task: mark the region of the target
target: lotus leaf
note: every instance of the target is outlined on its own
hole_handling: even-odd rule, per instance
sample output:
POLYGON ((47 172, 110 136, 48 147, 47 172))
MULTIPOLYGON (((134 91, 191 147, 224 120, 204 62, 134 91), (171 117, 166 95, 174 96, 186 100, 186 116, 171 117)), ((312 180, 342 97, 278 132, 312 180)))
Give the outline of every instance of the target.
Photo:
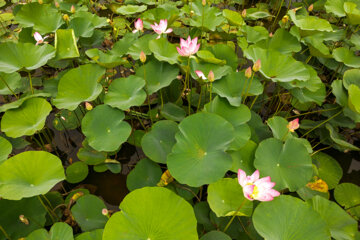
POLYGON ((127 63, 128 62, 124 59, 118 56, 111 54, 111 52, 103 52, 100 50, 96 48, 92 49, 90 49, 85 52, 87 56, 93 60, 98 64, 101 66, 108 68, 114 68, 120 65, 127 63))
POLYGON ((19 73, 15 72, 8 74, 10 73, 6 73, 0 72, 0 94, 3 95, 7 95, 15 93, 18 93, 20 89, 22 86, 23 82, 19 73))
POLYGON ((65 59, 79 57, 80 55, 78 50, 74 33, 74 29, 59 29, 56 31, 55 38, 56 58, 57 59, 65 59))
POLYGON ((321 31, 332 32, 333 30, 330 23, 327 20, 319 18, 314 16, 296 15, 296 11, 290 10, 289 9, 288 14, 293 22, 298 27, 302 30, 312 30, 321 31))
POLYGON ((39 229, 35 231, 34 231, 29 235, 25 238, 28 240, 55 240, 59 239, 66 240, 74 240, 73 234, 73 230, 68 224, 61 222, 56 222, 51 228, 49 233, 44 229, 39 229))
POLYGON ((171 64, 173 64, 177 63, 177 59, 179 55, 176 49, 175 45, 174 45, 169 42, 164 38, 159 38, 161 39, 155 39, 150 41, 149 44, 149 49, 153 52, 156 59, 160 61, 165 61, 171 64))
POLYGON ((7 159, 9 154, 12 152, 12 145, 7 139, 0 136, 0 144, 1 148, 0 155, 0 164, 7 159))
POLYGON ((346 66, 357 68, 359 68, 360 66, 360 57, 355 56, 354 52, 344 47, 340 47, 333 50, 333 53, 332 53, 335 60, 339 62, 343 62, 346 66))
POLYGON ((127 177, 126 183, 127 187, 130 191, 144 187, 150 186, 148 187, 156 186, 157 184, 160 180, 162 173, 160 166, 152 161, 145 158, 141 160, 136 164, 135 168, 131 171, 127 177))
POLYGON ((360 187, 354 184, 350 183, 343 183, 336 186, 334 193, 335 200, 342 206, 349 210, 346 211, 351 215, 356 217, 355 219, 359 220, 360 218, 360 187))

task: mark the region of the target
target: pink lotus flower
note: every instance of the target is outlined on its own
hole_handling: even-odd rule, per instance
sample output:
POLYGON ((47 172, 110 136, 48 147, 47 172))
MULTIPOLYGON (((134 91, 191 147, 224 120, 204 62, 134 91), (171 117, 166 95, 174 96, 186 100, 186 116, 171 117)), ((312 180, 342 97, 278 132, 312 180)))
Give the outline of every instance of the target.
POLYGON ((143 31, 143 22, 139 17, 136 22, 135 20, 134 27, 135 25, 135 30, 131 31, 134 33, 138 32, 139 31, 143 31))
POLYGON ((161 34, 166 33, 164 34, 171 33, 173 30, 171 28, 167 29, 167 22, 166 18, 165 20, 161 19, 163 20, 160 20, 159 24, 155 23, 153 24, 155 25, 150 25, 154 31, 158 34, 160 35, 156 38, 159 39, 161 35, 161 34))
POLYGON ((199 78, 204 79, 202 80, 206 80, 207 79, 202 71, 198 70, 195 71, 195 72, 199 78))
POLYGON ((194 54, 199 50, 200 46, 200 44, 197 44, 198 37, 197 39, 197 37, 192 40, 191 40, 190 36, 186 39, 188 40, 185 40, 181 38, 180 41, 180 49, 178 46, 177 49, 178 53, 182 56, 184 56, 188 57, 194 54))
POLYGON ((48 43, 44 41, 47 37, 48 39, 48 36, 45 36, 44 38, 39 34, 41 33, 35 32, 34 34, 34 38, 36 41, 37 42, 36 45, 43 43, 48 43))
POLYGON ((288 128, 290 132, 294 132, 295 130, 299 128, 300 124, 299 126, 299 118, 294 119, 292 122, 291 120, 287 126, 287 128, 288 128))
POLYGON ((280 195, 280 193, 272 188, 275 186, 275 182, 271 182, 271 180, 270 176, 259 179, 259 172, 257 169, 251 176, 247 176, 245 172, 239 168, 238 173, 238 180, 239 184, 243 187, 243 191, 244 195, 247 199, 251 201, 255 200, 264 201, 272 201, 274 197, 276 197, 280 195))

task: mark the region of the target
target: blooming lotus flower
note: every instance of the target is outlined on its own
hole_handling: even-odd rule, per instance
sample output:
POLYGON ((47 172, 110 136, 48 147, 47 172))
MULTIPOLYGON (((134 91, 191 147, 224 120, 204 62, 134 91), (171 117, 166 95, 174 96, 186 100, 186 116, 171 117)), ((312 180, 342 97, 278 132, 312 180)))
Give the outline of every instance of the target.
POLYGON ((135 30, 131 31, 134 33, 135 33, 139 31, 143 31, 143 22, 139 17, 135 23, 134 22, 135 30))
POLYGON ((194 54, 199 50, 200 46, 200 44, 197 44, 198 37, 197 39, 197 37, 192 40, 191 40, 190 36, 186 39, 188 40, 185 40, 181 38, 180 41, 180 49, 178 46, 177 49, 178 53, 182 56, 184 56, 188 57, 194 54))
POLYGON ((173 30, 171 28, 167 29, 167 22, 166 18, 165 20, 161 19, 163 20, 160 20, 159 24, 155 23, 153 24, 155 25, 150 25, 154 31, 158 34, 160 35, 156 38, 159 39, 161 35, 161 34, 166 33, 164 34, 171 33, 173 30))
POLYGON ((287 126, 287 128, 288 128, 290 132, 294 132, 295 130, 299 128, 300 124, 299 126, 299 119, 298 118, 294 119, 292 122, 291 120, 287 126))
POLYGON ((275 186, 275 182, 271 182, 271 180, 270 176, 259 179, 259 172, 257 169, 251 176, 247 176, 245 172, 239 168, 238 173, 238 180, 239 184, 243 187, 243 191, 244 195, 247 199, 251 201, 255 200, 264 201, 272 201, 274 197, 278 196, 281 194, 279 192, 273 189, 271 189, 275 186))
POLYGON ((34 38, 36 41, 37 42, 36 45, 43 43, 48 43, 43 41, 45 40, 45 39, 49 37, 47 36, 44 37, 44 38, 39 34, 41 33, 35 32, 34 34, 34 38))
POLYGON ((207 79, 202 71, 198 70, 195 71, 195 72, 199 78, 204 79, 202 80, 206 80, 207 79))

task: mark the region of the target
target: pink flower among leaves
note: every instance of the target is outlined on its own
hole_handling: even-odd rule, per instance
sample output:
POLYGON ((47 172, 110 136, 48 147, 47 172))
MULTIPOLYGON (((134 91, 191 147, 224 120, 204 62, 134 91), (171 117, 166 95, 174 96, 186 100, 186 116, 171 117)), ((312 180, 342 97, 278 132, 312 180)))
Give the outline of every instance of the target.
POLYGON ((207 79, 202 71, 198 70, 195 71, 195 72, 199 78, 204 79, 202 80, 206 80, 207 79))
POLYGON ((247 176, 245 172, 239 168, 238 173, 238 180, 239 184, 243 187, 243 191, 244 195, 247 199, 251 201, 255 200, 264 201, 272 201, 274 197, 276 197, 280 195, 280 193, 272 188, 275 186, 275 182, 271 182, 271 180, 270 176, 269 176, 259 179, 259 172, 257 169, 251 176, 247 176))
POLYGON ((158 34, 160 35, 156 38, 159 39, 162 33, 167 34, 172 32, 173 30, 171 28, 167 29, 167 19, 163 19, 161 20, 160 20, 159 24, 155 23, 153 24, 155 25, 150 25, 154 31, 158 34))
POLYGON ((292 122, 291 120, 287 126, 287 128, 288 128, 290 132, 294 132, 295 130, 299 128, 300 124, 299 123, 299 118, 294 119, 292 122))
POLYGON ((40 33, 36 32, 34 34, 34 38, 36 41, 37 42, 36 45, 38 45, 42 43, 48 43, 44 41, 44 40, 49 37, 47 36, 46 36, 43 38, 40 33))
POLYGON ((198 37, 197 39, 197 37, 191 40, 190 35, 187 39, 187 40, 180 38, 180 49, 178 46, 177 49, 178 53, 182 56, 188 57, 194 54, 199 50, 200 46, 200 44, 197 44, 198 37))
POLYGON ((143 22, 139 17, 136 22, 135 20, 134 27, 135 25, 135 30, 131 31, 134 33, 138 32, 139 31, 143 31, 143 22))

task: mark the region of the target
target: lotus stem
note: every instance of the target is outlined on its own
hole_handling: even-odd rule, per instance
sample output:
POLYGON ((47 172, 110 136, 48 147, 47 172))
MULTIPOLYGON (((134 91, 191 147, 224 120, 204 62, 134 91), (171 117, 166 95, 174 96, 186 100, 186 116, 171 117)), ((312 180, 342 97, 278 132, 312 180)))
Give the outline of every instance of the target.
POLYGON ((340 110, 340 111, 332 116, 326 120, 325 120, 317 125, 313 128, 308 131, 303 135, 302 134, 302 138, 311 132, 324 124, 337 116, 342 113, 343 109, 340 110))
POLYGON ((0 231, 4 234, 5 238, 11 240, 10 236, 8 235, 4 228, 0 225, 0 231))
MULTIPOLYGON (((146 78, 146 69, 144 65, 144 64, 143 62, 144 73, 145 87, 145 91, 146 93, 148 106, 149 110, 148 109, 149 113, 151 111, 151 107, 149 95, 148 90, 148 84, 146 78)), ((153 121, 150 113, 150 117, 151 125, 153 125, 153 121)))
POLYGON ((321 109, 316 111, 308 112, 304 113, 291 116, 287 117, 286 118, 286 119, 290 118, 294 118, 300 116, 311 114, 315 113, 322 112, 330 111, 339 109, 339 107, 334 107, 336 108, 325 109, 321 109))
POLYGON ((275 26, 277 20, 281 10, 281 8, 284 2, 284 0, 281 0, 280 6, 279 6, 277 14, 274 20, 272 28, 275 26))
POLYGON ((15 93, 10 87, 5 80, 6 79, 3 79, 0 75, 0 78, 6 86, 14 96, 18 99, 20 98, 15 94, 15 93))
POLYGON ((237 215, 237 214, 243 206, 246 200, 246 198, 244 198, 242 202, 232 217, 226 226, 223 231, 225 233, 228 229, 233 221, 237 215))
MULTIPOLYGON (((246 85, 246 90, 243 102, 244 105, 247 97, 247 95, 250 90, 254 76, 256 74, 252 73, 251 79, 249 84, 247 87, 246 85)), ((245 87, 245 86, 244 86, 243 91, 245 87)))
POLYGON ((37 196, 41 204, 48 213, 54 224, 56 221, 53 215, 51 214, 53 214, 51 210, 47 207, 41 198, 40 195, 37 196))
POLYGON ((31 75, 30 71, 28 71, 28 75, 30 84, 31 93, 34 94, 34 92, 33 88, 31 75))
POLYGON ((198 112, 198 111, 200 107, 202 95, 203 89, 203 88, 200 84, 200 91, 198 103, 196 112, 198 112))

